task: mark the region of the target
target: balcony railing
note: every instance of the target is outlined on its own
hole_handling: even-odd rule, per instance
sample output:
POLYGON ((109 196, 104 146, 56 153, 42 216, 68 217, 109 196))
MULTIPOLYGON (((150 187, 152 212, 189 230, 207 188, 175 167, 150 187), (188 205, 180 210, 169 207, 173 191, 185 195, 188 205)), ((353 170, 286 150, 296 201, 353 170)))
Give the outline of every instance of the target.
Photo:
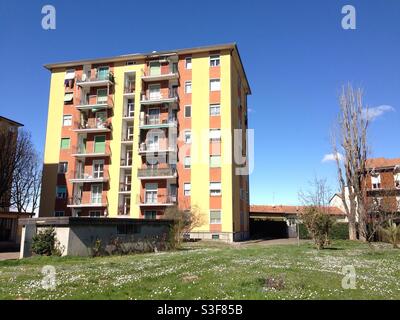
POLYGON ((89 201, 85 202, 81 196, 76 196, 68 198, 67 206, 72 207, 104 207, 108 206, 108 202, 107 198, 103 200, 103 197, 99 198, 93 198, 89 197, 89 201))
POLYGON ((149 104, 157 102, 158 103, 176 102, 179 98, 178 95, 177 90, 170 90, 170 89, 167 91, 162 91, 155 93, 151 93, 142 94, 141 101, 142 104, 149 104))
POLYGON ((110 122, 101 120, 102 119, 100 119, 91 118, 80 122, 75 122, 75 130, 92 130, 99 131, 103 129, 105 131, 109 131, 113 128, 110 122))
POLYGON ((150 67, 145 70, 142 69, 142 80, 146 81, 159 80, 163 80, 161 79, 167 80, 172 79, 179 78, 179 73, 178 69, 173 65, 175 64, 170 63, 168 68, 160 67, 160 68, 156 70, 152 70, 150 67))
POLYGON ((125 183, 120 183, 119 187, 119 191, 122 192, 130 192, 131 190, 131 184, 125 183))
POLYGON ((72 146, 71 150, 72 154, 72 155, 80 157, 96 157, 111 156, 111 151, 110 146, 106 144, 103 148, 98 148, 97 150, 92 147, 90 150, 84 145, 80 145, 72 146))
POLYGON ((157 195, 153 195, 141 196, 140 199, 140 205, 152 206, 161 205, 174 205, 177 201, 177 196, 168 194, 169 195, 158 194, 157 195))
POLYGON ((109 180, 109 176, 107 168, 102 171, 94 172, 74 171, 72 173, 73 178, 70 180, 75 180, 78 182, 92 182, 107 181, 109 180))
POLYGON ((130 213, 130 206, 126 205, 122 206, 119 206, 118 209, 118 215, 129 215, 130 213))
POLYGON ((146 114, 144 117, 144 119, 141 119, 140 124, 140 126, 157 126, 161 125, 170 126, 176 126, 177 124, 177 119, 173 117, 171 117, 167 119, 163 119, 161 120, 159 116, 154 116, 146 114))
POLYGON ((176 168, 169 167, 171 168, 150 168, 138 169, 138 177, 141 178, 168 177, 175 177, 177 176, 177 172, 176 168))
POLYGON ((133 162, 132 159, 127 160, 125 159, 121 159, 120 165, 124 167, 125 166, 132 166, 133 162))
POLYGON ((113 99, 110 95, 108 96, 89 95, 91 96, 85 96, 80 99, 76 100, 77 108, 88 108, 93 107, 106 106, 110 108, 114 106, 114 101, 113 99))
POLYGON ((124 94, 131 94, 135 93, 135 81, 129 81, 125 84, 124 89, 124 94))
POLYGON ((93 72, 84 73, 81 75, 76 76, 76 81, 78 85, 81 84, 87 83, 102 82, 109 82, 114 83, 114 77, 113 73, 109 71, 110 72, 105 73, 101 73, 97 72, 91 73, 93 72))
POLYGON ((143 143, 141 143, 139 147, 139 153, 143 153, 158 152, 175 152, 176 150, 176 146, 172 145, 173 146, 168 146, 168 143, 163 143, 159 145, 154 145, 143 143))

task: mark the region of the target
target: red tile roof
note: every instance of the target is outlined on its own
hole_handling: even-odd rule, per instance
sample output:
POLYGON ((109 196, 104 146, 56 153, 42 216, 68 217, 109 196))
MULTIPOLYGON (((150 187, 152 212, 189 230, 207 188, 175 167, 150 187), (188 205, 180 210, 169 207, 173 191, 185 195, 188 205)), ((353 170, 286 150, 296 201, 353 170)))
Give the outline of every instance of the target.
MULTIPOLYGON (((296 214, 296 215, 300 213, 304 210, 305 206, 292 206, 280 205, 276 206, 264 205, 251 205, 250 208, 250 213, 258 213, 279 214, 296 214)), ((326 208, 330 215, 338 215, 342 216, 346 214, 338 208, 330 206, 326 208)))
POLYGON ((377 158, 367 159, 366 163, 366 167, 370 169, 374 168, 378 168, 395 167, 396 165, 400 165, 400 158, 386 159, 388 158, 377 158))

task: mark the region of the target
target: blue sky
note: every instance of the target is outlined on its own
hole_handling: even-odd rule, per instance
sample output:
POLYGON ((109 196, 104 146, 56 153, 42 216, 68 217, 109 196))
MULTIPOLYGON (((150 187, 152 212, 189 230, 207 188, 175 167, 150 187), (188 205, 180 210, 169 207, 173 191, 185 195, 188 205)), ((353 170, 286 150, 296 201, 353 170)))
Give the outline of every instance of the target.
POLYGON ((230 42, 237 42, 253 92, 249 99, 249 126, 255 130, 255 169, 250 178, 252 204, 298 204, 297 194, 315 175, 327 178, 332 188, 336 188, 336 174, 334 163, 322 163, 323 155, 330 153, 329 132, 335 120, 338 109, 337 99, 342 85, 348 82, 365 89, 365 101, 370 107, 391 106, 394 110, 384 113, 373 121, 370 128, 370 141, 372 148, 372 156, 399 157, 400 145, 399 133, 400 111, 400 0, 341 1, 335 0, 325 1, 315 0, 293 1, 173 1, 128 1, 124 0, 104 1, 33 1, 0 1, 0 28, 2 72, 1 82, 2 92, 0 114, 23 123, 32 134, 38 149, 43 150, 45 140, 49 84, 49 72, 42 67, 45 63, 122 54, 163 50, 230 42), (41 28, 41 7, 47 4, 53 4, 57 11, 57 30, 46 31, 41 28), (357 15, 357 30, 343 30, 341 26, 341 8, 347 4, 354 5, 357 15))

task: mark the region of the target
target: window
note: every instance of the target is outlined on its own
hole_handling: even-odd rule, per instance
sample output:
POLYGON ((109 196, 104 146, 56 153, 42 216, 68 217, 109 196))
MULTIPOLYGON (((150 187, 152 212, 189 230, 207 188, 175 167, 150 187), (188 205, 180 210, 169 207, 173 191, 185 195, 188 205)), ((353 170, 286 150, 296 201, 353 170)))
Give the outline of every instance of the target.
POLYGON ((210 213, 210 224, 221 224, 221 210, 211 210, 210 213))
POLYGON ((400 197, 396 197, 397 203, 397 209, 399 213, 400 211, 400 197))
POLYGON ((211 79, 210 82, 210 91, 220 91, 220 79, 211 79))
POLYGON ((93 163, 93 178, 97 179, 105 177, 104 176, 104 160, 94 160, 93 163))
POLYGON ((68 162, 60 162, 58 165, 58 173, 61 174, 65 174, 68 170, 68 162))
POLYGON ((109 67, 99 67, 97 71, 97 76, 98 80, 108 80, 109 76, 109 67))
POLYGON ((106 136, 95 136, 94 139, 94 153, 105 153, 106 149, 106 136))
POLYGON ((66 199, 66 197, 67 191, 66 186, 57 186, 56 191, 56 198, 59 199, 66 199))
POLYGON ((184 140, 186 144, 190 144, 191 142, 191 131, 188 130, 184 132, 184 140))
POLYGON ((184 115, 186 118, 190 118, 191 116, 191 107, 192 106, 188 105, 186 107, 185 105, 185 110, 184 115))
POLYGON ((219 155, 211 155, 210 158, 210 167, 213 168, 217 168, 221 167, 221 156, 219 155))
POLYGON ((63 126, 71 126, 72 124, 72 115, 64 115, 63 118, 63 126))
POLYGON ((398 189, 400 189, 400 173, 396 173, 394 176, 395 183, 395 187, 398 189))
POLYGON ((157 204, 158 200, 158 194, 157 196, 158 188, 158 184, 156 183, 146 183, 145 188, 145 203, 148 204, 157 204))
POLYGON ((55 211, 54 213, 54 217, 63 217, 64 215, 64 211, 55 211))
POLYGON ((190 196, 191 194, 191 184, 189 183, 184 183, 184 196, 190 196))
POLYGON ((156 76, 161 74, 161 66, 160 62, 156 61, 153 61, 149 63, 150 75, 152 76, 156 76))
POLYGON ((189 169, 191 166, 191 158, 190 156, 186 156, 184 159, 184 168, 189 169))
POLYGON ((101 211, 90 211, 89 214, 90 217, 101 217, 101 211))
POLYGON ((213 104, 211 105, 210 106, 210 116, 219 116, 220 114, 220 105, 218 104, 213 104))
POLYGON ((380 189, 381 187, 381 179, 380 174, 377 174, 379 175, 373 176, 371 178, 372 189, 380 189))
POLYGON ((73 93, 65 93, 64 98, 64 102, 67 103, 71 103, 73 99, 73 93))
POLYGON ((185 93, 192 93, 192 82, 190 81, 186 81, 185 84, 185 93))
POLYGON ((98 89, 97 92, 97 104, 103 104, 107 103, 107 97, 108 99, 107 94, 107 89, 98 89))
POLYGON ((210 67, 215 67, 220 65, 220 56, 218 55, 211 55, 210 58, 210 67))
POLYGON ((209 134, 210 140, 212 140, 216 141, 221 140, 221 130, 219 129, 210 129, 209 134))
POLYGON ((220 196, 221 194, 221 183, 219 182, 210 182, 210 195, 213 196, 220 196))
POLYGON ((187 57, 185 60, 185 68, 188 69, 192 69, 192 59, 191 57, 187 57))
POLYGON ((134 65, 135 63, 135 61, 127 61, 126 64, 128 67, 130 65, 134 65))
POLYGON ((219 235, 217 234, 213 234, 212 236, 212 240, 219 240, 219 235))
POLYGON ((66 69, 65 80, 71 80, 75 78, 75 70, 73 69, 69 69, 71 70, 67 70, 66 69))
POLYGON ((156 100, 161 98, 161 88, 160 84, 152 84, 154 85, 149 85, 149 99, 152 100, 156 100))
POLYGON ((62 138, 61 141, 61 149, 69 149, 70 147, 70 138, 62 138))
POLYGON ((153 220, 156 219, 156 211, 145 211, 144 213, 144 217, 145 219, 149 219, 153 220))
POLYGON ((96 184, 91 186, 91 203, 94 204, 101 204, 102 202, 102 194, 103 188, 102 184, 96 184))

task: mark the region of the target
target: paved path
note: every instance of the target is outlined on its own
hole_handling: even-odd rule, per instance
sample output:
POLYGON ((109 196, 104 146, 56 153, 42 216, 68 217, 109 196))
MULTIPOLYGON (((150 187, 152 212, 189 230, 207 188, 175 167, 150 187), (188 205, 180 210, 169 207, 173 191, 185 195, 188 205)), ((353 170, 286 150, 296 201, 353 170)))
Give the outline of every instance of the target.
POLYGON ((0 252, 0 261, 6 260, 17 259, 19 258, 19 252, 0 252))
MULTIPOLYGON (((289 245, 298 244, 298 242, 297 238, 291 238, 289 239, 282 239, 264 240, 265 239, 251 240, 242 242, 238 242, 238 244, 243 245, 253 245, 255 244, 260 245, 264 245, 268 246, 273 245, 289 245)), ((300 243, 304 242, 302 241, 304 240, 300 240, 300 243)))

